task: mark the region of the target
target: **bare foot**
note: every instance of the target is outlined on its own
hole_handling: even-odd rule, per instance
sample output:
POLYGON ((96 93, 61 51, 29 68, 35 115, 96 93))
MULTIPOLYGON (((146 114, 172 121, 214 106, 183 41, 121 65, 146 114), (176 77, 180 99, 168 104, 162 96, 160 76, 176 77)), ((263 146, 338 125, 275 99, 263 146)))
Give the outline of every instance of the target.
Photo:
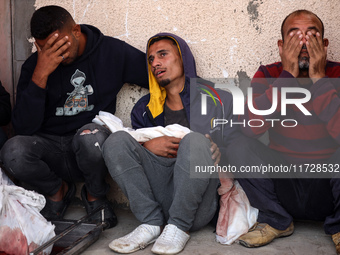
POLYGON ((48 196, 49 199, 55 202, 58 202, 62 200, 66 194, 68 190, 68 186, 66 182, 64 181, 62 181, 62 184, 57 192, 57 193, 52 196, 48 196))

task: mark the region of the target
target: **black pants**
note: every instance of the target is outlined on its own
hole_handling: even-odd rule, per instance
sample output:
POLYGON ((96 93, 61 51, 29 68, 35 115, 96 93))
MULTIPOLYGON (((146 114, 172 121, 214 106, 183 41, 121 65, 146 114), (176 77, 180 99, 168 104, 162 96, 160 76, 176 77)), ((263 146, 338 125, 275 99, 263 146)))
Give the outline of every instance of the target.
POLYGON ((84 181, 88 191, 92 195, 96 197, 101 197, 105 196, 110 186, 104 181, 107 174, 107 169, 101 153, 101 146, 109 135, 110 131, 103 127, 93 123, 89 123, 82 128, 73 136, 59 136, 44 134, 40 133, 32 136, 16 136, 7 141, 1 151, 1 158, 5 167, 14 178, 27 184, 44 195, 50 196, 55 194, 61 186, 62 180, 69 182, 84 181), (82 130, 89 130, 88 134, 82 135, 82 130))
MULTIPOLYGON (((243 173, 240 175, 236 176, 247 195, 251 205, 259 209, 258 221, 266 223, 277 229, 283 230, 287 228, 293 219, 316 220, 320 220, 324 221, 324 227, 326 234, 334 234, 340 231, 340 178, 334 175, 332 178, 294 178, 294 176, 287 174, 287 178, 281 178, 285 176, 280 174, 279 178, 275 178, 275 175, 261 175, 265 178, 260 178, 260 174, 248 173, 243 173)), ((278 166, 282 165, 289 166, 285 160, 276 152, 272 150, 257 140, 242 136, 238 140, 231 144, 227 152, 227 157, 230 164, 238 169, 245 166, 258 166, 265 165, 278 166)), ((340 163, 340 149, 338 149, 333 156, 324 163, 336 165, 340 163)))

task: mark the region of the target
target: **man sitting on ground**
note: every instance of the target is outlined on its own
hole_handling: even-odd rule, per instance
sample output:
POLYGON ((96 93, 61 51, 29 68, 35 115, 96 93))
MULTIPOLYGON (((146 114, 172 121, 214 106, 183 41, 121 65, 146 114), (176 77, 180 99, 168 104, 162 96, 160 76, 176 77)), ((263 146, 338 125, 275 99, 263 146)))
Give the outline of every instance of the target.
MULTIPOLYGON (((107 205, 105 211, 105 227, 113 227, 118 223, 112 207, 106 197, 109 187, 105 180, 107 169, 103 160, 100 149, 93 140, 99 140, 104 141, 110 133, 106 128, 97 125, 89 135, 83 135, 82 126, 91 122, 99 111, 106 111, 113 114, 116 109, 116 96, 124 83, 137 83, 147 87, 148 85, 146 73, 145 54, 120 40, 105 36, 94 26, 76 24, 69 12, 61 7, 57 6, 46 6, 36 10, 31 19, 31 31, 38 51, 28 58, 23 65, 17 88, 16 104, 14 108, 12 122, 17 136, 7 141, 1 152, 1 157, 6 169, 17 179, 29 185, 46 197, 46 206, 41 212, 44 217, 49 220, 57 220, 62 219, 67 207, 75 193, 74 181, 86 181, 82 191, 82 198, 88 214, 102 205, 107 205)), ((97 213, 92 220, 97 222, 101 222, 101 214, 97 213)))
MULTIPOLYGON (((199 174, 195 179, 191 175, 195 166, 210 166, 220 161, 220 150, 212 140, 217 141, 219 146, 226 146, 237 134, 235 128, 225 127, 224 129, 212 128, 210 124, 212 117, 223 118, 229 120, 233 117, 231 95, 223 90, 218 92, 222 100, 216 107, 212 100, 208 100, 208 113, 205 117, 201 115, 201 93, 205 93, 201 87, 190 83, 190 78, 197 78, 194 58, 188 46, 184 40, 172 34, 162 33, 150 38, 147 45, 147 56, 149 72, 149 81, 150 93, 139 100, 132 111, 132 125, 134 129, 157 126, 165 126, 176 123, 189 128, 194 131, 186 135, 182 139, 168 136, 161 136, 140 144, 127 133, 122 131, 111 134, 103 146, 103 156, 112 178, 117 182, 129 200, 131 211, 142 224, 129 234, 113 241, 109 245, 112 250, 122 253, 130 253, 143 248, 153 242, 152 252, 159 254, 175 254, 183 250, 189 238, 189 232, 197 230, 208 224, 215 214, 218 202, 217 190, 219 183, 218 177, 212 178, 209 172, 199 174), (211 134, 210 142, 203 134, 211 134)), ((205 91, 209 88, 201 84, 205 91)))
MULTIPOLYGON (((335 176, 325 175, 318 178, 308 175, 307 165, 323 166, 327 167, 323 171, 331 173, 340 162, 340 84, 338 79, 328 79, 340 77, 340 63, 326 61, 328 41, 324 36, 324 25, 318 16, 308 10, 298 10, 288 15, 283 22, 281 27, 282 39, 278 41, 278 45, 281 61, 270 65, 260 67, 252 81, 254 107, 258 110, 266 110, 271 108, 274 92, 277 88, 279 97, 283 88, 302 88, 308 90, 311 94, 311 99, 299 108, 294 105, 287 105, 286 115, 280 107, 281 100, 278 100, 278 107, 272 114, 264 116, 258 116, 249 111, 240 119, 246 122, 252 119, 262 119, 265 124, 258 127, 245 126, 242 130, 246 136, 256 138, 268 130, 270 141, 269 148, 255 139, 244 137, 234 144, 227 153, 230 164, 240 167, 244 165, 257 166, 290 166, 305 173, 298 178, 288 173, 282 176, 274 175, 270 178, 254 178, 250 175, 246 178, 240 178, 239 181, 246 193, 252 206, 259 208, 258 224, 246 234, 240 238, 240 243, 247 247, 256 247, 266 245, 276 238, 291 235, 294 230, 293 219, 324 220, 324 229, 327 234, 331 234, 338 253, 340 252, 340 179, 335 176), (272 122, 267 122, 263 119, 294 119, 298 125, 290 124, 288 128, 283 126, 277 121, 272 127, 272 122), (302 106, 312 114, 307 116, 300 110, 302 106)), ((301 95, 292 95, 295 100, 301 100, 301 95)))

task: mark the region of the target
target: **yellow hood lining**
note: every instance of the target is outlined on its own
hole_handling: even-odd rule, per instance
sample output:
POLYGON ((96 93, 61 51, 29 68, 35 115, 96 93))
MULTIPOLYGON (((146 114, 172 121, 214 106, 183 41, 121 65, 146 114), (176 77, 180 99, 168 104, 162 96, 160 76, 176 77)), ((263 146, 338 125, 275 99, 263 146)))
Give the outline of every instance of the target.
MULTIPOLYGON (((155 118, 161 114, 164 110, 164 105, 166 97, 166 92, 165 88, 161 87, 158 83, 151 70, 151 65, 150 65, 148 60, 147 59, 148 69, 149 86, 150 96, 150 100, 147 106, 147 107, 151 113, 153 118, 155 118)), ((183 62, 183 60, 181 50, 177 41, 174 37, 165 35, 160 35, 162 36, 153 37, 148 41, 147 54, 148 54, 150 43, 153 39, 160 37, 167 37, 173 39, 176 43, 181 57, 183 62)), ((184 84, 182 89, 183 90, 184 88, 184 84)))

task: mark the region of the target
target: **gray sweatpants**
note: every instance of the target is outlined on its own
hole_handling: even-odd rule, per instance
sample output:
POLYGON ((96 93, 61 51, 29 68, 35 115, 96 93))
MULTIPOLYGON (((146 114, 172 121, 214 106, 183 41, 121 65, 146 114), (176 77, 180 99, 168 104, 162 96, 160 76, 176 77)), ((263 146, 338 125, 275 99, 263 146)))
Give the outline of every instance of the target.
POLYGON ((110 135, 103 145, 103 155, 105 162, 112 177, 115 180, 129 200, 131 209, 137 219, 142 223, 161 226, 166 223, 175 225, 183 231, 194 231, 199 229, 206 225, 213 217, 217 208, 218 198, 217 189, 219 182, 219 178, 211 178, 209 173, 202 175, 201 178, 190 178, 190 166, 192 170, 195 165, 204 166, 210 166, 214 164, 211 158, 210 144, 209 140, 199 133, 191 133, 187 135, 181 140, 176 158, 167 158, 157 156, 146 149, 142 146, 126 132, 120 131, 110 135))

